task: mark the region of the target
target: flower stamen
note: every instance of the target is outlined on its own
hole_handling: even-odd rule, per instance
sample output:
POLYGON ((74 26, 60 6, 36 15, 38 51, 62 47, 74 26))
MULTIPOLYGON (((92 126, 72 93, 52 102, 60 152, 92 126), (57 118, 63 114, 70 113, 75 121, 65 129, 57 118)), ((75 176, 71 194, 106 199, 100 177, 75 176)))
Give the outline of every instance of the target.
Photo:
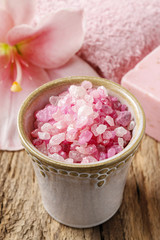
POLYGON ((10 89, 12 92, 20 92, 22 89, 19 83, 15 81, 14 81, 10 89))
POLYGON ((10 89, 12 92, 18 92, 22 90, 21 86, 20 85, 22 78, 22 69, 20 64, 18 60, 15 59, 15 61, 17 73, 16 81, 14 81, 10 89))

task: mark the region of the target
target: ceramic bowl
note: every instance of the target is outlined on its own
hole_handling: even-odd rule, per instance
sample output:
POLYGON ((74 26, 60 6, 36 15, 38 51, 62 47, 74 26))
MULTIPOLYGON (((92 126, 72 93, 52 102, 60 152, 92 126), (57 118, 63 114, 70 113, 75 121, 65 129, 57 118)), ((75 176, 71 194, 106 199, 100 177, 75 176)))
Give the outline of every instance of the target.
POLYGON ((98 225, 104 222, 113 216, 120 206, 122 199, 128 169, 130 165, 132 157, 136 151, 139 145, 145 130, 145 118, 144 113, 139 103, 134 96, 118 84, 108 80, 100 78, 83 76, 84 77, 73 77, 58 79, 41 86, 28 96, 22 105, 18 117, 18 130, 23 145, 32 160, 33 165, 38 181, 44 207, 53 218, 59 222, 72 227, 84 228, 98 225), (110 94, 117 97, 123 103, 127 105, 133 116, 136 122, 132 138, 128 145, 121 152, 110 158, 96 163, 82 164, 70 164, 54 161, 37 150, 33 145, 31 141, 31 131, 33 130, 34 116, 34 112, 44 107, 48 102, 49 96, 56 95, 67 89, 72 84, 79 84, 85 80, 91 81, 94 86, 103 86, 107 88, 109 93, 110 94))

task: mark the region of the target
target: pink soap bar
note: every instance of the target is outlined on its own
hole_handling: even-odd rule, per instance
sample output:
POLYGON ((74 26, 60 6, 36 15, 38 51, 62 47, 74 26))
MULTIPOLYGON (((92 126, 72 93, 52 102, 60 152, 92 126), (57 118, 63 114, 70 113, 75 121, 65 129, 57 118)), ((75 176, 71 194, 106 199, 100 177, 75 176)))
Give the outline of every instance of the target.
POLYGON ((123 86, 136 96, 143 108, 146 116, 146 133, 157 140, 160 141, 160 47, 158 47, 148 55, 140 62, 137 64, 135 68, 128 72, 122 79, 122 86, 123 86))

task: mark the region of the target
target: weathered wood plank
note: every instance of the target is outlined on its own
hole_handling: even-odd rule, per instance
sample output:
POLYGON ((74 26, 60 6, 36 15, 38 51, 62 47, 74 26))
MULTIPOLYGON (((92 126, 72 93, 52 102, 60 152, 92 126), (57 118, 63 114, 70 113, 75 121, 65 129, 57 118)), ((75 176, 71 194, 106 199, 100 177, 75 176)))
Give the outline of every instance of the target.
POLYGON ((160 144, 147 136, 145 136, 139 150, 135 156, 129 172, 125 189, 123 202, 120 208, 114 217, 107 222, 98 227, 86 229, 75 229, 64 226, 58 223, 47 214, 42 205, 38 186, 32 166, 31 162, 28 156, 24 151, 12 152, 1 151, 0 154, 0 240, 8 240, 12 239, 17 240, 48 240, 52 239, 65 240, 123 240, 151 240, 149 239, 156 240, 160 239, 160 144))

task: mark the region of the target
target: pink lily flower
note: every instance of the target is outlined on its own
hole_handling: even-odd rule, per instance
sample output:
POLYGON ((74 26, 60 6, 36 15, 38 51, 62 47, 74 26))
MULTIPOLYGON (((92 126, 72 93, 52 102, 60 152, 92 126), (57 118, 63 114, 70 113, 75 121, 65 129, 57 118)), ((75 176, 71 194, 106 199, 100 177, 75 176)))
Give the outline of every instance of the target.
POLYGON ((85 62, 77 56, 73 56, 81 47, 83 40, 82 15, 82 11, 72 11, 62 10, 56 13, 52 13, 37 23, 33 20, 35 15, 34 0, 7 0, 4 2, 1 0, 0 4, 5 3, 3 7, 5 9, 0 9, 0 94, 0 149, 5 150, 19 150, 23 148, 20 142, 16 126, 17 114, 21 104, 28 94, 41 85, 49 81, 60 77, 82 75, 98 76, 96 72, 85 62))
POLYGON ((49 76, 45 69, 50 69, 57 68, 65 64, 81 47, 83 40, 82 17, 82 11, 70 11, 62 10, 53 14, 53 13, 35 23, 34 18, 34 0, 6 0, 5 9, 0 9, 0 89, 0 149, 17 150, 22 148, 17 132, 16 125, 16 121, 17 115, 20 105, 27 95, 37 87, 50 80, 49 76))

